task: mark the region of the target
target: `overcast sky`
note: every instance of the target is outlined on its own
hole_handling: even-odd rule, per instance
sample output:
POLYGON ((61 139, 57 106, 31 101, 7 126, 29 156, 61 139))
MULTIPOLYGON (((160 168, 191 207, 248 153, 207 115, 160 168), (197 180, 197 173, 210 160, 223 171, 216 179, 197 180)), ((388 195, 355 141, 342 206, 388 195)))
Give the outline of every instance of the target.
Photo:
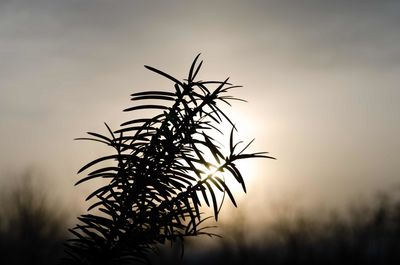
POLYGON ((258 160, 242 167, 249 169, 249 194, 244 198, 251 202, 248 207, 259 207, 277 199, 336 204, 379 190, 398 189, 400 182, 400 103, 400 1, 308 1, 304 0, 282 1, 158 1, 55 0, 35 1, 1 0, 0 5, 0 169, 5 180, 10 172, 18 172, 30 167, 36 168, 52 179, 53 190, 71 197, 72 185, 80 177, 75 174, 79 168, 102 151, 96 144, 72 141, 90 131, 105 132, 103 122, 107 122, 115 127, 130 117, 120 111, 130 105, 129 93, 146 89, 167 89, 171 84, 143 68, 145 64, 159 68, 184 79, 193 57, 201 51, 204 64, 201 79, 223 79, 229 75, 233 83, 243 85, 234 95, 249 100, 248 104, 235 104, 231 113, 239 128, 238 137, 245 140, 256 138, 253 151, 269 151, 278 161, 258 160))

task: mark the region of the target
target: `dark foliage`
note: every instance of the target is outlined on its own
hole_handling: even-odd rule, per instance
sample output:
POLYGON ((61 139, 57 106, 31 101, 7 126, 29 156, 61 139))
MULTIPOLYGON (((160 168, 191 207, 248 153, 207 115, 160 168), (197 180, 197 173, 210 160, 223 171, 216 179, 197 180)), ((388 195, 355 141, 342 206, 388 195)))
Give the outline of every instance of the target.
POLYGON ((0 194, 1 198, 0 203, 0 264, 9 265, 41 265, 56 264, 63 255, 63 243, 66 237, 65 230, 67 226, 65 221, 66 213, 58 202, 52 205, 42 188, 40 189, 32 183, 33 179, 32 174, 28 172, 22 176, 15 176, 21 179, 21 183, 9 184, 7 189, 3 186, 0 194))
MULTIPOLYGON (((288 212, 294 218, 277 217, 272 224, 266 225, 259 233, 258 239, 244 240, 249 228, 245 223, 234 222, 224 238, 220 242, 219 246, 201 250, 193 248, 186 251, 193 254, 188 254, 180 264, 195 265, 199 264, 218 265, 230 264, 235 265, 249 264, 256 265, 262 264, 277 265, 293 264, 298 265, 317 265, 324 264, 335 265, 339 264, 350 265, 395 265, 400 264, 400 201, 385 195, 385 197, 379 197, 374 201, 370 201, 368 205, 364 203, 356 207, 351 207, 348 213, 333 213, 327 216, 322 216, 321 211, 317 211, 317 215, 296 213, 288 212)), ((168 265, 178 264, 179 260, 176 256, 175 259, 171 258, 165 262, 166 259, 158 260, 158 264, 168 265)))
POLYGON ((235 126, 227 115, 220 109, 220 103, 230 104, 231 100, 241 100, 227 94, 234 86, 227 81, 195 81, 202 63, 197 63, 198 55, 189 69, 188 79, 181 81, 157 69, 147 66, 146 68, 168 79, 173 82, 174 91, 147 91, 132 94, 131 100, 138 104, 125 110, 135 114, 145 110, 158 111, 153 117, 133 119, 123 123, 120 129, 114 131, 106 124, 110 136, 89 132, 90 138, 82 138, 96 141, 113 148, 114 154, 98 158, 84 166, 79 172, 96 167, 76 184, 95 179, 108 179, 107 183, 94 191, 87 199, 95 199, 87 213, 79 217, 80 222, 71 232, 74 236, 67 245, 67 251, 71 257, 65 263, 74 264, 130 264, 134 262, 148 262, 148 256, 157 244, 163 244, 167 241, 173 242, 189 236, 206 235, 213 235, 203 223, 207 218, 200 212, 203 204, 213 209, 216 221, 226 193, 232 203, 236 206, 235 198, 225 181, 225 177, 232 177, 246 189, 242 175, 235 163, 239 160, 258 157, 271 158, 263 153, 246 153, 247 145, 239 149, 240 142, 234 142, 233 137, 235 126), (211 137, 210 132, 221 132, 222 122, 229 122, 232 128, 226 153, 217 141, 211 137))

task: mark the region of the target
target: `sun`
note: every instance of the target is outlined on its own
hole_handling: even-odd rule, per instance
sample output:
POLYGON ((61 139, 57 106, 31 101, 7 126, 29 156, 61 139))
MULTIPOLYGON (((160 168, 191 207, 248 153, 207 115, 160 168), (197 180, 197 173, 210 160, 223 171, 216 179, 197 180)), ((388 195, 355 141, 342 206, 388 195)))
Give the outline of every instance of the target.
MULTIPOLYGON (((251 159, 239 160, 234 162, 235 166, 237 167, 241 174, 244 180, 244 186, 226 169, 222 171, 217 169, 225 162, 222 158, 218 162, 211 152, 205 152, 202 154, 204 159, 210 165, 207 167, 201 164, 201 170, 203 173, 204 178, 208 176, 218 177, 224 181, 234 196, 239 196, 239 197, 247 191, 247 188, 253 184, 254 177, 257 171, 256 164, 251 159)), ((221 153, 225 155, 230 153, 225 150, 221 150, 221 153)), ((238 146, 238 150, 242 150, 239 148, 243 148, 247 145, 243 144, 238 146)), ((225 145, 221 146, 226 149, 225 145)))

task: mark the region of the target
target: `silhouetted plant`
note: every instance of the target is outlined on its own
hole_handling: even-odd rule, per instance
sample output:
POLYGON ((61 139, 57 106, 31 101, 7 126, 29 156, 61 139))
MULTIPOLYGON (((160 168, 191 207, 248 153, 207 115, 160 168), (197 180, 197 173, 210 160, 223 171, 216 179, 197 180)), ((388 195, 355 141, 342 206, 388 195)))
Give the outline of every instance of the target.
POLYGON ((226 193, 236 207, 235 199, 225 180, 226 175, 231 175, 246 190, 245 183, 241 173, 235 164, 238 160, 257 157, 270 158, 265 152, 253 153, 245 153, 251 142, 238 151, 240 142, 233 141, 234 124, 221 109, 218 103, 223 102, 229 105, 231 100, 242 100, 225 94, 231 89, 237 87, 229 83, 227 79, 223 81, 194 81, 203 63, 197 63, 199 54, 192 63, 187 79, 181 81, 153 67, 144 66, 148 69, 174 82, 174 92, 160 91, 147 91, 132 94, 132 101, 141 103, 124 110, 126 111, 155 110, 159 112, 154 117, 133 119, 123 123, 120 129, 114 131, 106 124, 110 136, 89 132, 93 138, 78 138, 93 140, 114 148, 114 154, 98 158, 81 168, 79 173, 96 165, 101 165, 76 183, 78 184, 94 179, 101 178, 109 180, 107 184, 96 189, 87 199, 96 198, 95 203, 87 210, 92 212, 78 217, 81 223, 69 231, 75 236, 67 245, 67 251, 70 255, 69 263, 76 264, 129 264, 133 262, 148 262, 148 254, 157 244, 202 234, 213 236, 203 223, 206 219, 201 211, 201 207, 204 203, 213 209, 216 221, 226 193), (226 155, 220 144, 210 136, 210 132, 221 133, 222 122, 229 122, 232 128, 229 138, 229 147, 226 155), (150 100, 151 104, 142 103, 150 100), (223 193, 221 197, 216 193, 223 193))

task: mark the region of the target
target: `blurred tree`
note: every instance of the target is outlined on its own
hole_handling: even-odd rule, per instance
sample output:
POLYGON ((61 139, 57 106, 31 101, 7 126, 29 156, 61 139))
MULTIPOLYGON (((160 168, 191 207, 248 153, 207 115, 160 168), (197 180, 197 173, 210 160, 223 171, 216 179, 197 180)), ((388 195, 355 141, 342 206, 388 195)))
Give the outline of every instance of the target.
POLYGON ((67 251, 70 255, 67 264, 130 264, 134 262, 148 262, 149 251, 154 250, 157 244, 202 234, 213 236, 202 223, 209 217, 204 218, 200 208, 204 203, 213 209, 216 221, 226 194, 236 207, 234 196, 225 181, 225 176, 230 175, 246 189, 242 175, 235 164, 238 160, 257 157, 270 158, 265 152, 253 153, 245 153, 251 142, 238 151, 240 142, 233 141, 234 124, 217 103, 222 102, 229 104, 231 100, 242 100, 225 94, 231 89, 235 87, 226 81, 194 81, 203 63, 197 63, 199 54, 190 67, 188 78, 181 81, 157 69, 147 66, 146 68, 174 82, 174 92, 160 91, 147 91, 132 94, 131 101, 142 103, 124 110, 129 111, 152 110, 159 111, 154 117, 133 119, 123 123, 120 129, 114 131, 106 124, 110 136, 89 132, 90 138, 78 138, 93 140, 112 147, 114 154, 98 158, 84 166, 78 173, 97 165, 95 169, 76 184, 99 178, 109 179, 107 184, 100 187, 88 196, 87 200, 95 197, 96 201, 88 210, 90 213, 79 216, 80 223, 70 232, 75 236, 67 243, 67 251), (210 132, 221 133, 222 122, 229 122, 232 127, 227 154, 216 140, 211 137, 210 132), (143 103, 150 100, 151 104, 143 103))
POLYGON ((55 264, 63 256, 63 246, 62 244, 65 239, 66 218, 67 214, 63 209, 59 202, 50 203, 47 193, 42 187, 33 184, 33 179, 38 180, 30 170, 18 176, 14 176, 15 181, 6 188, 3 186, 0 203, 1 207, 0 212, 0 264, 14 265, 35 264, 45 265, 48 264, 55 264), (19 181, 15 180, 17 177, 19 181))

